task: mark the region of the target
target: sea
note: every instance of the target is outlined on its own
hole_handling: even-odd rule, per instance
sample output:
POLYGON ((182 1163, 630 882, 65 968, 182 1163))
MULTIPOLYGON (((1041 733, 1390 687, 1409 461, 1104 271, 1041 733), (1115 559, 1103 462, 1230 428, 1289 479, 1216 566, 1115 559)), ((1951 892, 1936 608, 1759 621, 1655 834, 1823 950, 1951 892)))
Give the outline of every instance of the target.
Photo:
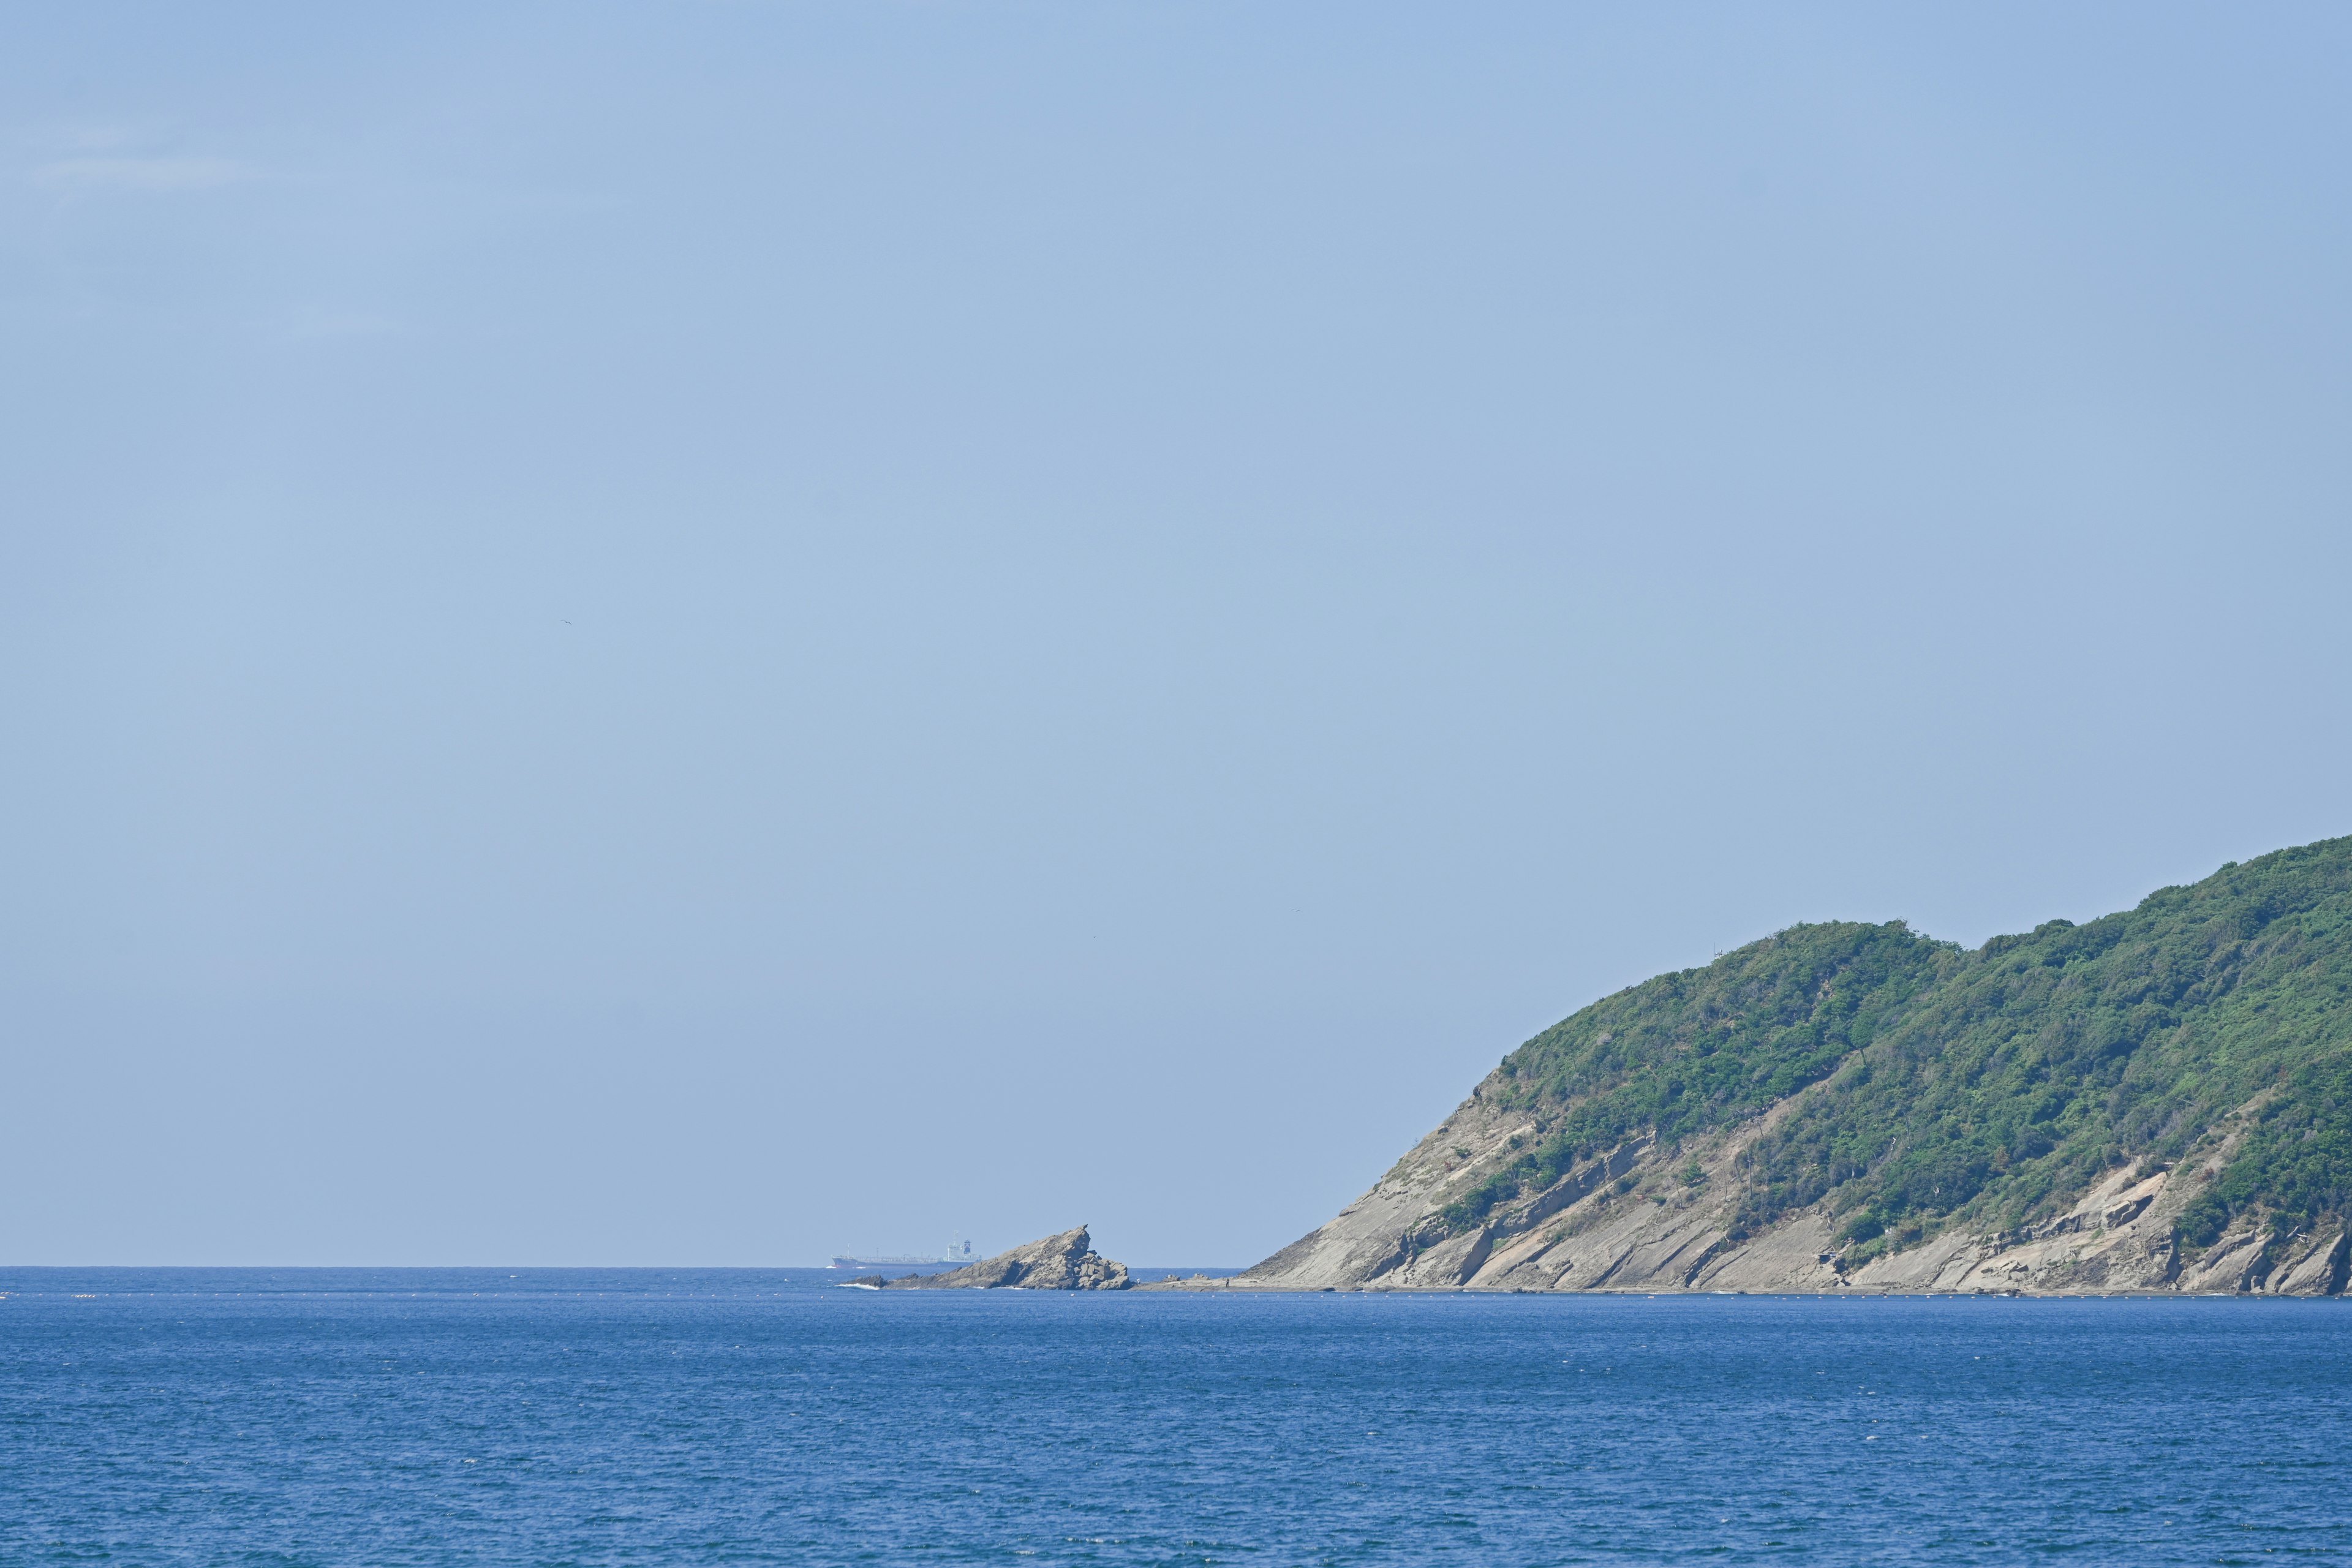
POLYGON ((294 1565, 880 1564, 2263 1563, 2352 1559, 2352 1310, 2336 1300, 944 1292, 851 1290, 822 1270, 315 1270, 0 1268, 0 1563, 294 1565))

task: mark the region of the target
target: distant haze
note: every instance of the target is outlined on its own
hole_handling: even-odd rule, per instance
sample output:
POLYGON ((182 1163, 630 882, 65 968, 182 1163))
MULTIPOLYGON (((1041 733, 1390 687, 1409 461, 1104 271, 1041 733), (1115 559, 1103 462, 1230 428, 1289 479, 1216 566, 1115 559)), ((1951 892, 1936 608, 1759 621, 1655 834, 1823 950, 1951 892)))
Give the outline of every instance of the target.
POLYGON ((888 5, 19 6, 0 87, 0 1262, 799 1264, 973 1239, 985 1251, 1078 1225, 1130 1264, 1245 1264, 1328 1218, 1523 1037, 1602 994, 1806 919, 1893 919, 1959 942, 2110 910, 2266 849, 2352 831, 2352 100, 2343 8, 888 5))

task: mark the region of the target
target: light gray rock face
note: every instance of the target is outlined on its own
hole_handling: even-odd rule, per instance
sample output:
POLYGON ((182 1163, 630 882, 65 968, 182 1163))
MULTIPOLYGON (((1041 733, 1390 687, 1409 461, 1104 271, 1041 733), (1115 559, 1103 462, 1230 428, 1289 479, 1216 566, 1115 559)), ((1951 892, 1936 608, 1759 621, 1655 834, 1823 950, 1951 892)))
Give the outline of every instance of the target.
POLYGON ((860 1281, 895 1289, 1015 1289, 1055 1290, 1124 1289, 1131 1286, 1126 1265, 1102 1258, 1091 1249, 1087 1227, 1084 1226, 1041 1239, 970 1265, 938 1274, 860 1281))
POLYGON ((2339 1231, 2310 1240, 2305 1247, 2294 1250, 2292 1261, 2284 1262, 2273 1273, 2273 1291, 2286 1295, 2341 1295, 2346 1289, 2347 1264, 2352 1258, 2352 1233, 2339 1231))
POLYGON ((2177 1225, 2184 1209, 2235 1153, 2243 1123, 2171 1168, 2132 1165, 2110 1173, 2062 1212, 2024 1228, 2001 1232, 1950 1231, 1850 1268, 1830 1216, 1820 1209, 1796 1213, 1760 1234, 1732 1239, 1733 1214, 1744 1186, 1739 1160, 1750 1145, 1805 1100, 1803 1090, 1744 1126, 1672 1150, 1638 1138, 1582 1163, 1546 1188, 1496 1206, 1475 1230, 1452 1231, 1442 1212, 1513 1159, 1538 1133, 1527 1112, 1498 1110, 1492 1079, 1364 1194, 1332 1220, 1239 1276, 1224 1280, 1170 1280, 1143 1289, 1429 1289, 2084 1294, 2118 1292, 2344 1293, 2352 1243, 2335 1228, 2274 1244, 2251 1217, 2204 1250, 2183 1247, 2177 1225))
POLYGON ((1639 1138, 1577 1166, 1546 1189, 1499 1206, 1475 1230, 1447 1235, 1439 1212, 1511 1159, 1537 1130, 1524 1113, 1496 1110, 1482 1089, 1335 1219, 1231 1281, 1170 1283, 1181 1289, 1625 1290, 1837 1289, 1842 1281, 1825 1222, 1810 1216, 1736 1246, 1727 1240, 1738 1155, 1794 1101, 1705 1148, 1665 1152, 1639 1138))

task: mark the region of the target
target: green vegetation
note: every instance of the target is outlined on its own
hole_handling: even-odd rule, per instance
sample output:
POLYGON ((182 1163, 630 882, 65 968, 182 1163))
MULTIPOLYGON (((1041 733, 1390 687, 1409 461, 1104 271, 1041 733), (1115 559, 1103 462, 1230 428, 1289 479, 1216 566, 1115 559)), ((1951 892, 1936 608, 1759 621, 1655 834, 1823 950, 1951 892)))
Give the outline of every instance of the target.
POLYGON ((2220 1180, 2210 1185, 2181 1215, 2182 1238, 2196 1246, 2210 1246, 2235 1215, 2258 1206, 2268 1209, 2274 1240, 2314 1226, 2325 1216, 2352 1215, 2352 1054, 2337 1053, 2303 1067, 2290 1078, 2285 1091, 2263 1106, 2260 1121, 2220 1180))
POLYGON ((1512 1163, 1443 1215, 1449 1228, 1464 1229, 1519 1194, 1539 1190, 1583 1159, 1644 1134, 1670 1148, 1742 1121, 1809 1084, 1815 1087, 1747 1156, 1737 1229, 1750 1234, 1796 1209, 1825 1203, 1860 1255, 1910 1244, 1962 1217, 1979 1226, 2020 1224, 2063 1207, 2101 1174, 2128 1162, 2177 1160, 2240 1108, 2256 1105, 2231 1164, 2183 1218, 2184 1239, 2202 1245, 2242 1213, 2264 1211, 2280 1233, 2352 1212, 2352 837, 2274 853, 2080 927, 2060 920, 1968 952, 1892 924, 1797 926, 1696 970, 1662 976, 1590 1006, 1512 1053, 1486 1093, 1536 1112, 1539 1131, 1512 1163))
POLYGON ((1960 961, 1957 949, 1916 937, 1898 922, 1884 926, 1847 923, 1795 927, 1697 969, 1657 977, 1585 1009, 1527 1044, 1503 1063, 1500 1103, 1536 1110, 1542 1134, 1507 1166, 1444 1213, 1455 1229, 1476 1223, 1497 1203, 1548 1185, 1580 1162, 1645 1133, 1668 1144, 1744 1119, 1832 1072, 1960 961))

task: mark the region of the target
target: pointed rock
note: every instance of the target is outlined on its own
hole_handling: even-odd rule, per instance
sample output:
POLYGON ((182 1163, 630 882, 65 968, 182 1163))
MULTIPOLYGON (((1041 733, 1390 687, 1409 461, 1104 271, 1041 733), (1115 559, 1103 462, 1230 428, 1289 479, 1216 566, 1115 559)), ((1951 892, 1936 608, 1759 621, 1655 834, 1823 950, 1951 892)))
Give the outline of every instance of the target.
POLYGON ((1041 1239, 970 1265, 939 1274, 908 1276, 880 1282, 887 1289, 1124 1289, 1131 1285, 1126 1265, 1104 1258, 1091 1250, 1087 1227, 1084 1226, 1041 1239))

